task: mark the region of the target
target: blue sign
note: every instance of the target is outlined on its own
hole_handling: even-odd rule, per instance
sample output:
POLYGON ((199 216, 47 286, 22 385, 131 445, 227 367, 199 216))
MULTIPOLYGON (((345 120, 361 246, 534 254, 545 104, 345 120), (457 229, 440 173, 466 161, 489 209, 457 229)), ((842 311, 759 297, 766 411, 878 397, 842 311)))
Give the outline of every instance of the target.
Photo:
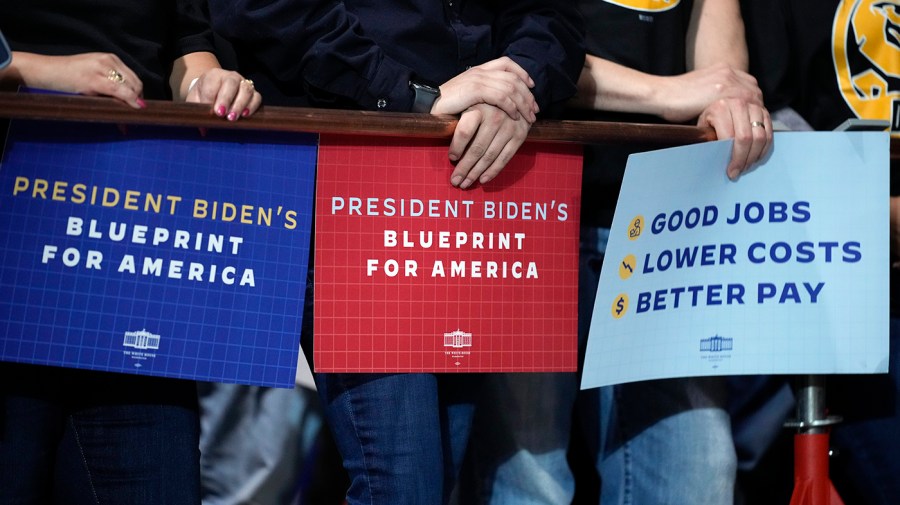
POLYGON ((287 387, 294 386, 309 252, 317 139, 314 135, 210 131, 204 136, 194 129, 15 121, 11 126, 0 175, 0 360, 211 381, 287 387))
POLYGON ((889 309, 889 136, 885 133, 812 132, 808 133, 777 133, 772 151, 755 169, 733 182, 724 175, 731 153, 731 141, 707 143, 632 155, 628 162, 604 259, 586 351, 582 388, 651 379, 711 375, 777 374, 885 373, 888 365, 889 309))

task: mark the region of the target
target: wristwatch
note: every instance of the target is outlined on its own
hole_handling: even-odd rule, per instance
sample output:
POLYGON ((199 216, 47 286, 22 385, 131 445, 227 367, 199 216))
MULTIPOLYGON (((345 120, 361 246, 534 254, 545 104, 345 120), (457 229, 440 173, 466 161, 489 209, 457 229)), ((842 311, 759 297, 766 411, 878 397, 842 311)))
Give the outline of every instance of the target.
POLYGON ((436 87, 418 82, 410 81, 409 84, 414 93, 414 100, 412 108, 412 112, 425 113, 430 113, 434 103, 440 96, 440 89, 436 87))

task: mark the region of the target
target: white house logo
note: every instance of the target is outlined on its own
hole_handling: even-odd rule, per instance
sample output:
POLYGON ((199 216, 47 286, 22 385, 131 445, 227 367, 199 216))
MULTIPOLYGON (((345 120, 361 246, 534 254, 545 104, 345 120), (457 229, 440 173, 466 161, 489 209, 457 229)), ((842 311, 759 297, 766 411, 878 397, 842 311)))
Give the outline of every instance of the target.
POLYGON ((472 334, 457 329, 457 330, 448 333, 444 333, 444 347, 448 347, 458 349, 472 346, 472 334))
POLYGON ((467 349, 472 347, 472 333, 465 332, 458 329, 444 334, 443 335, 443 345, 445 348, 444 354, 452 359, 455 366, 461 366, 461 360, 470 355, 471 351, 467 349))
POLYGON ((160 343, 160 335, 150 333, 144 329, 139 331, 129 332, 125 332, 123 346, 138 349, 145 350, 149 349, 158 350, 160 343))
POLYGON ((733 338, 725 338, 717 335, 710 338, 700 340, 700 352, 721 352, 733 350, 733 338))

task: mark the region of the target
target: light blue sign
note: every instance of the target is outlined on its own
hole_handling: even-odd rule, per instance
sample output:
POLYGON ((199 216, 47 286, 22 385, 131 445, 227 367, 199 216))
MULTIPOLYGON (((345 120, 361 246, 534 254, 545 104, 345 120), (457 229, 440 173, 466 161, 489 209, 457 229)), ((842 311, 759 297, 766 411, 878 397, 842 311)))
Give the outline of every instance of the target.
POLYGON ((203 380, 285 387, 294 386, 309 250, 317 140, 313 135, 245 133, 211 130, 202 138, 197 130, 130 126, 122 133, 115 125, 13 122, 0 171, 0 322, 0 360, 203 380))
POLYGON ((647 379, 734 374, 813 374, 886 372, 888 359, 889 277, 889 136, 885 133, 816 133, 777 133, 772 152, 762 164, 736 181, 727 180, 724 169, 730 157, 731 141, 714 142, 633 155, 629 159, 603 265, 586 352, 582 388, 588 388, 647 379))

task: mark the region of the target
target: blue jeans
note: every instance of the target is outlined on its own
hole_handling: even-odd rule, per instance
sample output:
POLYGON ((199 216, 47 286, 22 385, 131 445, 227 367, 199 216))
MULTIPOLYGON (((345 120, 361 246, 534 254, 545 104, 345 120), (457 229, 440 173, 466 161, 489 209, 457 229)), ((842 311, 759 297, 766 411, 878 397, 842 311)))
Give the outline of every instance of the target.
POLYGON ((315 375, 317 387, 325 409, 326 418, 349 475, 351 483, 347 495, 347 504, 434 505, 448 502, 466 447, 480 375, 464 374, 367 374, 324 373, 315 375))
MULTIPOLYGON (((723 407, 724 380, 720 378, 690 378, 641 382, 580 392, 578 400, 579 422, 589 430, 583 436, 589 452, 596 455, 596 468, 602 480, 600 503, 604 505, 649 504, 729 504, 733 502, 737 463, 730 430, 730 419, 723 407)), ((491 375, 485 393, 492 399, 480 403, 472 443, 473 456, 469 461, 474 464, 480 503, 519 505, 534 504, 570 505, 574 494, 574 477, 566 459, 573 411, 564 399, 575 386, 571 380, 566 388, 564 374, 491 375)))
POLYGON ((459 504, 481 503, 502 504, 570 504, 574 494, 575 482, 567 461, 567 453, 578 385, 575 373, 524 373, 520 374, 494 374, 487 376, 483 389, 483 396, 477 405, 468 458, 462 476, 459 504))
MULTIPOLYGON (((499 374, 489 376, 484 388, 485 400, 478 405, 472 443, 476 493, 480 502, 501 505, 551 504, 568 505, 574 496, 575 479, 566 459, 573 421, 585 430, 582 438, 589 452, 596 455, 596 468, 602 481, 601 500, 602 505, 650 504, 719 505, 732 503, 736 473, 736 458, 731 437, 730 420, 725 409, 725 380, 720 378, 692 378, 641 382, 579 392, 579 373, 552 374, 499 374)), ((590 325, 608 229, 582 228, 579 285, 579 337, 582 353, 590 325)))
POLYGON ((118 503, 156 505, 165 504, 199 504, 199 429, 195 382, 187 381, 0 362, 0 371, 5 378, 0 390, 0 504, 91 504, 118 503))
POLYGON ((600 449, 596 464, 602 480, 600 503, 604 505, 656 504, 687 505, 703 504, 722 505, 733 503, 737 461, 731 434, 730 419, 724 407, 726 399, 726 379, 719 377, 703 377, 636 382, 600 389, 600 449))

